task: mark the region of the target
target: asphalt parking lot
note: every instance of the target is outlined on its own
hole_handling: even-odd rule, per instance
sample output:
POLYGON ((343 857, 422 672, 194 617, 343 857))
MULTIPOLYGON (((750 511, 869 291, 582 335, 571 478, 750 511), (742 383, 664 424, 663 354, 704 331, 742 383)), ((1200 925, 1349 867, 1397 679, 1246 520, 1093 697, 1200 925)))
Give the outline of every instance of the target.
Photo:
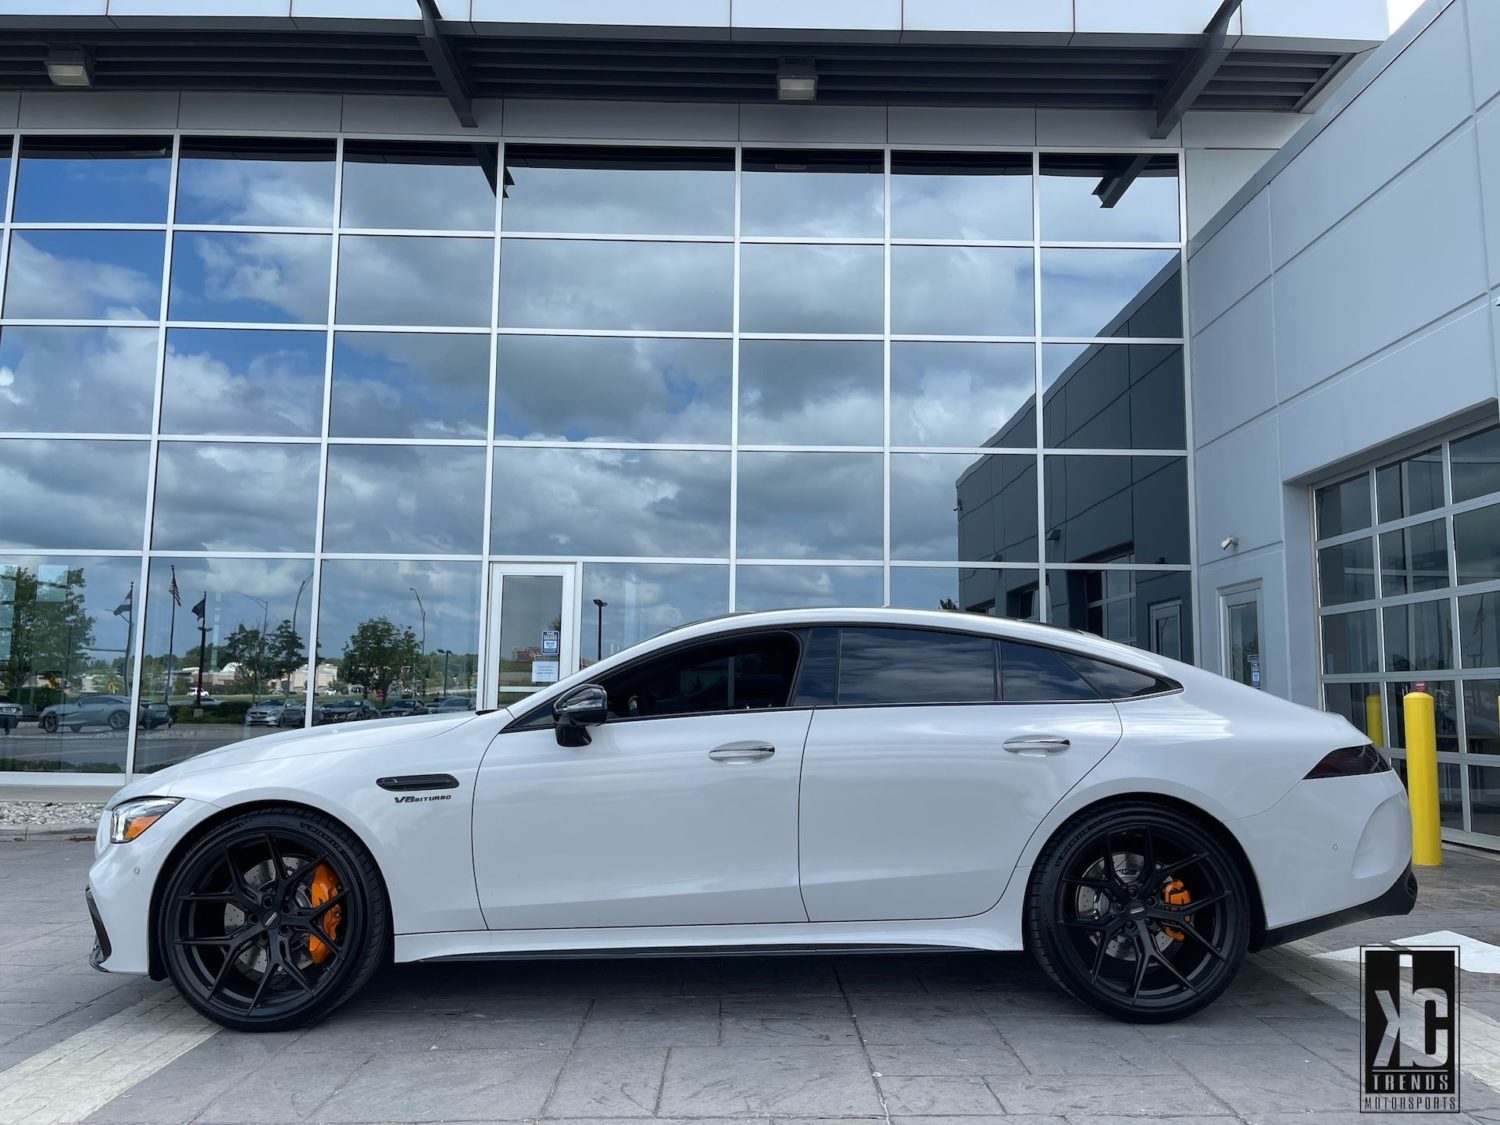
MULTIPOLYGON (((256 1036, 219 1031, 190 1013, 165 985, 93 972, 85 961, 93 940, 81 897, 92 848, 82 841, 0 842, 0 1125, 64 1122, 166 1122, 621 1121, 894 1122, 898 1125, 1105 1124, 1145 1118, 1190 1122, 1411 1122, 1411 1115, 1358 1115, 1357 968, 1316 953, 1446 929, 1500 945, 1500 861, 1460 852, 1423 877, 1423 901, 1413 916, 1366 923, 1250 959, 1228 995, 1196 1018, 1163 1027, 1132 1027, 1098 1017, 1055 992, 1025 955, 738 958, 406 966, 387 969, 361 997, 312 1031, 256 1036)), ((1440 1121, 1500 1120, 1500 975, 1463 972, 1463 1113, 1440 1121)))

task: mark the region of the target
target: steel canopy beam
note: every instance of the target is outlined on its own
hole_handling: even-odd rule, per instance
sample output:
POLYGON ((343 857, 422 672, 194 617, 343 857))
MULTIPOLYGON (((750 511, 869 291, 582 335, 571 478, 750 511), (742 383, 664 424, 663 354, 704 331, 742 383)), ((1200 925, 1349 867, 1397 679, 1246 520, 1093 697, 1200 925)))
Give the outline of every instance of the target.
POLYGON ((1231 19, 1240 6, 1242 0, 1223 0, 1204 31, 1204 40, 1158 101, 1156 125, 1151 134, 1153 139, 1163 139, 1169 135, 1218 71, 1230 54, 1227 30, 1231 19))
POLYGON ((434 0, 418 0, 423 22, 423 31, 418 41, 424 54, 461 125, 468 128, 477 127, 468 85, 452 48, 438 26, 438 14, 434 0))

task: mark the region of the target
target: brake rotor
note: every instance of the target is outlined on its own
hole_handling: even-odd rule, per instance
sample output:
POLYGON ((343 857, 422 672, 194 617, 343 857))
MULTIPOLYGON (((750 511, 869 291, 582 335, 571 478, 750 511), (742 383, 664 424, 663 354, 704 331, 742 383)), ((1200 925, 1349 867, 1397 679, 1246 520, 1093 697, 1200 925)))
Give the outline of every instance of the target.
MULTIPOLYGON (((1114 912, 1109 896, 1105 892, 1081 886, 1076 892, 1074 904, 1077 918, 1086 919, 1099 919, 1114 912)), ((1145 869, 1144 857, 1138 853, 1114 852, 1110 858, 1114 874, 1122 881, 1128 884, 1136 881, 1145 869)), ((1123 933, 1110 938, 1105 951, 1107 956, 1132 963, 1137 957, 1135 939, 1123 933)), ((1164 952, 1183 937, 1178 932, 1163 928, 1153 932, 1152 937, 1158 952, 1164 952)), ((1092 863, 1083 873, 1083 878, 1093 880, 1105 879, 1104 861, 1102 857, 1092 863)))

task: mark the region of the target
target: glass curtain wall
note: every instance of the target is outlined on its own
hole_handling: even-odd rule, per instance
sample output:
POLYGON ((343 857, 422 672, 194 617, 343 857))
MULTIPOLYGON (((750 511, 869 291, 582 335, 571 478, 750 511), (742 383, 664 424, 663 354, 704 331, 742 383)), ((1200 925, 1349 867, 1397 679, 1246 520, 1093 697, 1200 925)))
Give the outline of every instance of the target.
POLYGON ((0 619, 0 691, 23 702, 25 737, 0 746, 0 770, 149 770, 234 739, 309 722, 351 721, 402 698, 476 697, 487 560, 555 560, 582 564, 581 605, 605 600, 604 655, 677 623, 734 609, 843 604, 944 608, 1054 621, 1191 659, 1192 614, 1181 270, 1181 195, 1176 154, 1153 155, 1115 207, 1099 200, 1134 154, 544 145, 326 138, 26 135, 8 145, 0 348, 0 619))
POLYGON ((1324 707, 1345 716, 1404 766, 1404 696, 1415 689, 1434 696, 1439 766, 1441 820, 1446 829, 1500 838, 1500 428, 1492 427, 1432 447, 1314 490, 1324 707))

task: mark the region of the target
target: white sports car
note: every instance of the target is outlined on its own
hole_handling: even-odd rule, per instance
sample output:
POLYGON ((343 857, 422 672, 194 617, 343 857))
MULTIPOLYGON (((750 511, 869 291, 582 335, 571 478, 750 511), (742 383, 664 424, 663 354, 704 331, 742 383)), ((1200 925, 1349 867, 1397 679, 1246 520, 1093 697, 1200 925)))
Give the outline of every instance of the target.
POLYGON ((276 1030, 315 1021, 352 996, 388 958, 401 962, 637 952, 1029 950, 1063 990, 1105 1012, 1132 1021, 1173 1020, 1205 1007, 1228 986, 1247 951, 1371 915, 1408 913, 1415 901, 1406 792, 1387 762, 1345 719, 1291 704, 1183 664, 1076 632, 974 615, 859 609, 754 613, 685 626, 620 653, 507 709, 289 732, 214 751, 131 783, 111 801, 100 825, 88 892, 101 970, 169 977, 192 1005, 224 1026, 276 1030))

